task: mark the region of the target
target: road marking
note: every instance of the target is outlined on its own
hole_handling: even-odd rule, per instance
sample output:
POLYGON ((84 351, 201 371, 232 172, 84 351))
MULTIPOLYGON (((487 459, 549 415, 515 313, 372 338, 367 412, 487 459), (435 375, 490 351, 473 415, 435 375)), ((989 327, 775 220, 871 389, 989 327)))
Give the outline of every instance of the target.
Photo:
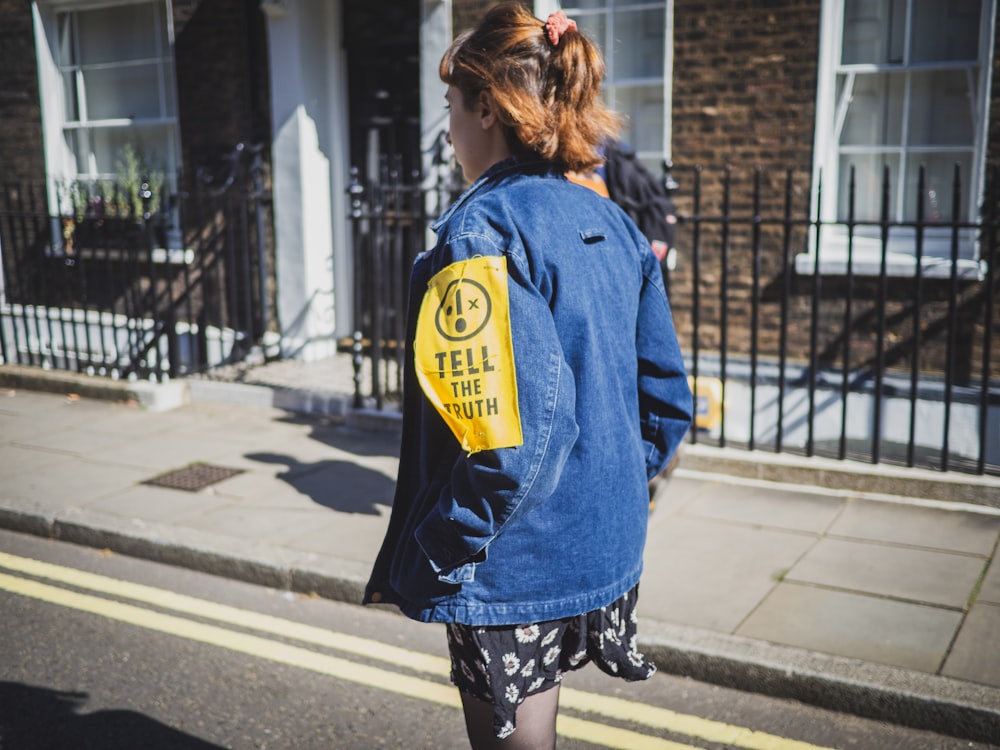
MULTIPOLYGON (((0 552, 0 567, 108 595, 130 599, 162 608, 297 640, 388 663, 438 677, 447 677, 450 667, 448 659, 420 653, 371 640, 303 624, 281 618, 241 609, 153 587, 112 578, 53 564, 0 552)), ((823 747, 645 704, 585 692, 562 686, 559 703, 564 707, 707 741, 750 750, 829 750, 823 747)), ((600 724, 560 716, 559 733, 593 742, 594 726, 613 729, 600 724), (578 736, 573 728, 580 721, 588 726, 578 736)), ((445 705, 459 705, 454 687, 447 687, 453 699, 445 705)), ((605 746, 641 749, 648 746, 632 744, 605 746)), ((402 678, 398 673, 375 670, 381 674, 402 678)), ((153 615, 157 613, 133 607, 137 611, 153 615)), ((246 651, 256 656, 265 652, 246 651)), ((347 679, 353 678, 332 673, 327 673, 347 679)), ((229 635, 233 631, 216 629, 229 635)), ((438 685, 418 680, 423 685, 438 685)), ((425 697, 422 692, 410 697, 425 697)), ((257 639, 262 643, 273 643, 264 639, 257 639)), ((108 601, 89 597, 99 602, 108 601)), ((173 618, 185 623, 191 621, 173 618)))
MULTIPOLYGON (((13 593, 166 634, 303 669, 378 689, 459 709, 461 705, 457 691, 451 686, 369 666, 256 636, 87 594, 83 594, 36 581, 0 573, 0 588, 13 593)), ((632 731, 572 717, 559 717, 556 731, 565 736, 584 739, 593 744, 617 750, 691 750, 695 747, 632 731)))

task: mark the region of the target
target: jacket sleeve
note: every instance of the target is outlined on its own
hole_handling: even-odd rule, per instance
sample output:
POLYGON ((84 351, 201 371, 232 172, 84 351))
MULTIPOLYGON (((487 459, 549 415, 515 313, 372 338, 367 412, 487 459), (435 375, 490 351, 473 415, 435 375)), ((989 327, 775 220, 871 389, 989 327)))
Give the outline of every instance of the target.
MULTIPOLYGON (((516 416, 520 424, 520 443, 459 453, 446 482, 440 488, 434 505, 415 530, 415 538, 442 582, 457 583, 473 579, 476 562, 484 561, 488 546, 512 519, 549 497, 558 485, 564 466, 577 438, 575 379, 564 358, 548 304, 527 275, 512 259, 508 259, 507 303, 509 307, 509 332, 516 386, 516 416)), ((445 254, 450 262, 501 252, 482 236, 452 238, 445 254)))
POLYGON ((693 401, 660 270, 654 255, 650 252, 643 255, 643 283, 637 320, 636 343, 638 358, 638 384, 641 433, 646 452, 647 478, 652 479, 665 467, 679 446, 691 424, 693 401))

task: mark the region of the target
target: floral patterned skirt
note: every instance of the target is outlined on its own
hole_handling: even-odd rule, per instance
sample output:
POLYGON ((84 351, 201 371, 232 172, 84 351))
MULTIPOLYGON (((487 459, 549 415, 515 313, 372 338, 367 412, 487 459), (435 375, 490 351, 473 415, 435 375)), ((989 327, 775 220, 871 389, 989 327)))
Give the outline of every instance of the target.
POLYGON ((613 603, 591 612, 558 620, 515 626, 482 627, 449 623, 447 632, 451 664, 451 679, 459 690, 494 706, 494 730, 498 738, 505 738, 516 730, 516 707, 529 696, 557 686, 565 673, 579 668, 592 661, 606 673, 631 681, 645 680, 657 670, 638 650, 636 643, 637 621, 635 609, 638 592, 638 585, 613 603))

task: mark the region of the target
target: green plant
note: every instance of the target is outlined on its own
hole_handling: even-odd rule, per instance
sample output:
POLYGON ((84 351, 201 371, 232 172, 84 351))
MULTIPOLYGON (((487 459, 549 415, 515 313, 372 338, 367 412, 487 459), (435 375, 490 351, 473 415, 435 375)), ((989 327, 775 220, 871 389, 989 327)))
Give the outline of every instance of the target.
POLYGON ((144 206, 141 194, 144 177, 150 191, 148 210, 150 214, 155 214, 160 208, 161 191, 164 183, 164 174, 147 163, 141 151, 136 149, 130 144, 125 144, 116 162, 117 178, 117 191, 114 196, 105 194, 105 201, 109 206, 113 203, 118 215, 127 215, 137 219, 143 216, 144 206))

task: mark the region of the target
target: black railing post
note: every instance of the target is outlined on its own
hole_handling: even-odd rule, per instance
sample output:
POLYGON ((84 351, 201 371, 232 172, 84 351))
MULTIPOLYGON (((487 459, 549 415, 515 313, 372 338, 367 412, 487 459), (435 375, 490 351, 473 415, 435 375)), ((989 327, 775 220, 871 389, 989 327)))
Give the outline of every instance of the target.
MULTIPOLYGON (((692 246, 691 250, 692 262, 692 351, 691 386, 694 397, 696 416, 698 407, 698 388, 700 352, 699 343, 700 321, 700 240, 701 218, 701 186, 702 168, 699 164, 695 166, 694 173, 694 181, 692 193, 693 205, 693 217, 692 246)), ((698 436, 697 426, 689 431, 691 442, 697 444, 698 436)))
POLYGON ((921 327, 921 318, 923 299, 923 246, 925 230, 924 201, 926 186, 926 166, 921 163, 918 173, 918 187, 916 205, 915 267, 913 312, 912 321, 913 337, 910 376, 910 402, 909 427, 906 464, 911 467, 915 465, 916 430, 919 374, 922 332, 921 327))
POLYGON ((876 340, 875 363, 875 380, 873 412, 873 423, 871 453, 872 463, 878 464, 881 460, 882 400, 884 386, 885 364, 884 348, 886 336, 886 326, 885 315, 888 292, 888 251, 890 220, 890 174, 888 164, 883 168, 881 211, 881 242, 880 267, 878 280, 877 311, 878 330, 876 340))
POLYGON ((986 264, 985 277, 983 281, 985 293, 982 368, 979 399, 979 454, 976 465, 977 473, 981 475, 985 473, 988 437, 991 378, 991 366, 994 306, 994 268, 999 259, 997 251, 997 201, 1000 196, 1000 171, 994 166, 987 181, 986 200, 986 207, 982 221, 980 240, 981 246, 986 248, 985 256, 986 264))
POLYGON ((808 391, 807 395, 808 407, 807 436, 805 452, 807 456, 814 456, 815 419, 816 413, 816 386, 818 363, 818 346, 819 308, 821 301, 821 292, 822 224, 822 206, 823 186, 820 178, 817 187, 817 204, 816 208, 814 265, 812 283, 808 357, 808 391))
MULTIPOLYGON (((728 302, 729 280, 728 276, 730 252, 729 239, 730 228, 732 169, 731 165, 726 165, 723 192, 723 209, 721 251, 720 316, 719 326, 720 332, 720 347, 719 347, 721 403, 726 404, 727 376, 728 334, 728 302)), ((726 447, 726 410, 722 407, 721 414, 719 443, 720 447, 726 447)))
POLYGON ((850 391, 849 386, 851 371, 851 336, 853 325, 853 292, 854 276, 853 261, 855 222, 856 180, 855 165, 851 164, 848 191, 848 207, 847 228, 848 234, 846 280, 847 288, 846 292, 843 322, 841 397, 841 425, 838 452, 838 457, 842 460, 847 456, 847 431, 849 396, 850 391))
POLYGON ((791 237, 794 225, 793 212, 793 170, 789 167, 786 171, 784 205, 783 239, 782 248, 782 293, 780 297, 779 320, 779 362, 777 420, 775 439, 775 451, 781 453, 783 445, 783 437, 788 337, 788 309, 792 291, 790 254, 791 250, 791 237))
POLYGON ((953 175, 951 220, 952 224, 950 256, 949 296, 945 372, 944 423, 941 457, 941 470, 948 471, 950 456, 950 432, 955 374, 955 366, 957 326, 958 294, 959 227, 961 200, 961 182, 960 165, 956 161, 953 175))
POLYGON ((754 169, 752 221, 752 278, 751 301, 751 332, 750 355, 751 359, 750 380, 750 405, 748 449, 755 450, 755 430, 757 378, 758 359, 760 274, 761 258, 761 182, 762 170, 759 164, 754 169))

